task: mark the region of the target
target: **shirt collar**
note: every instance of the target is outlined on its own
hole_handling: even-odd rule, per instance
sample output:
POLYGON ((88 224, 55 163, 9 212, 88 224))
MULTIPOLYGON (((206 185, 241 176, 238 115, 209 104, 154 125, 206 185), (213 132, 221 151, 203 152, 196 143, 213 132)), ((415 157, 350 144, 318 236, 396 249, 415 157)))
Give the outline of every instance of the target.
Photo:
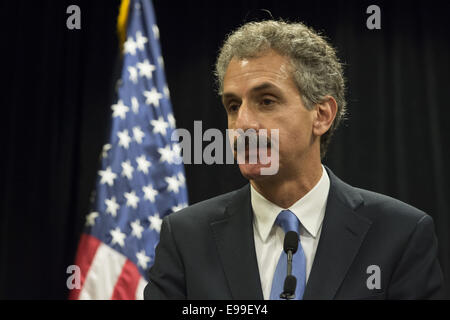
MULTIPOLYGON (((317 235, 324 217, 326 204, 329 192, 330 182, 328 175, 322 164, 322 175, 318 182, 309 192, 290 207, 288 209, 294 213, 299 219, 302 225, 311 236, 315 238, 317 235)), ((251 202, 255 218, 255 223, 256 229, 263 242, 265 242, 274 224, 276 218, 283 209, 265 198, 251 186, 251 202)))

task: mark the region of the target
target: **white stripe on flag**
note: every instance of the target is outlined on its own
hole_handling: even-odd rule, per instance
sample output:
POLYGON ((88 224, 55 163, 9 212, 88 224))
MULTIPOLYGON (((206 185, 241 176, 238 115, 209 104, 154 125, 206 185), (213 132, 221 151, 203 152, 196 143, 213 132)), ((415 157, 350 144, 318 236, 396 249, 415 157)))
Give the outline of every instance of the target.
POLYGON ((126 261, 126 257, 101 242, 90 267, 83 287, 80 293, 79 300, 105 300, 110 299, 113 293, 115 285, 122 271, 122 269, 126 261))
POLYGON ((143 295, 146 284, 147 286, 147 281, 142 277, 141 277, 138 284, 136 291, 136 300, 143 300, 143 295))

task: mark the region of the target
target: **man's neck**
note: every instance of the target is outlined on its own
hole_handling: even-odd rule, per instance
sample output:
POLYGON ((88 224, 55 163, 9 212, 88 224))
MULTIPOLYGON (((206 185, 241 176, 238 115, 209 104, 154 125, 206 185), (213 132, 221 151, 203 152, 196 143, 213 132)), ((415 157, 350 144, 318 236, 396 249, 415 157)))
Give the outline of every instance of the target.
POLYGON ((282 208, 288 208, 291 206, 305 195, 316 185, 322 176, 323 170, 321 163, 320 162, 314 163, 307 167, 303 167, 296 172, 290 172, 288 176, 275 176, 264 179, 251 180, 250 182, 257 192, 258 192, 268 200, 282 208))

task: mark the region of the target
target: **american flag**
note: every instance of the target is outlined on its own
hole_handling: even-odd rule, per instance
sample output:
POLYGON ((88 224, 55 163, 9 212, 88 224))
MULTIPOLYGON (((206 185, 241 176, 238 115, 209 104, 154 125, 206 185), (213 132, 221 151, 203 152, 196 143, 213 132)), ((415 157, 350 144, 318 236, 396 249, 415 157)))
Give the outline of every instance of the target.
POLYGON ((184 171, 177 144, 171 141, 171 135, 175 129, 175 122, 169 98, 169 91, 166 84, 159 42, 159 32, 156 23, 152 3, 148 0, 130 0, 128 8, 128 24, 125 41, 123 45, 123 66, 118 88, 117 100, 112 106, 112 124, 108 143, 103 148, 101 164, 96 183, 96 191, 93 196, 92 211, 86 216, 85 229, 80 240, 75 263, 81 270, 80 289, 71 290, 70 299, 142 299, 148 271, 153 262, 155 247, 158 242, 161 223, 164 216, 187 206, 187 195, 184 171))

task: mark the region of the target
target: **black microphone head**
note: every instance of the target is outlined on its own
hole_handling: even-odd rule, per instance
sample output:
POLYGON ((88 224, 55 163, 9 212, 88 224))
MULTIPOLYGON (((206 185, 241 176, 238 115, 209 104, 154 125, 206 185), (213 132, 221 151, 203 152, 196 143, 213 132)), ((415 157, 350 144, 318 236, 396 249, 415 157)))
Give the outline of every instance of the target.
POLYGON ((285 234, 284 243, 284 251, 287 253, 290 249, 292 252, 292 254, 295 254, 298 248, 299 238, 299 234, 294 231, 289 231, 285 234))
POLYGON ((284 293, 291 296, 295 294, 296 287, 297 281, 296 277, 292 275, 288 275, 285 280, 284 285, 283 293, 284 293))

